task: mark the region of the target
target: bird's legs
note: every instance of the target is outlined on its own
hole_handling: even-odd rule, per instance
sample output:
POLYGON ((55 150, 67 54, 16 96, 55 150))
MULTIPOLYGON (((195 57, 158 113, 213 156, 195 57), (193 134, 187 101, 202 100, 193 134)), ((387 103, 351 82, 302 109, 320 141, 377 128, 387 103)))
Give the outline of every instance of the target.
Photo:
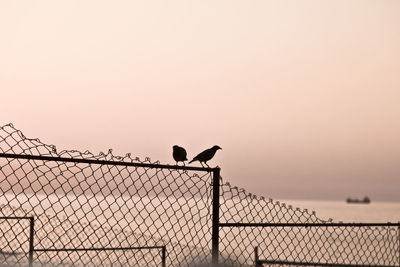
POLYGON ((205 162, 204 162, 207 167, 210 168, 210 166, 205 162))
MULTIPOLYGON (((178 162, 177 160, 176 163, 177 166, 182 166, 178 164, 180 163, 178 162)), ((184 167, 186 167, 185 163, 186 162, 182 161, 184 167)))

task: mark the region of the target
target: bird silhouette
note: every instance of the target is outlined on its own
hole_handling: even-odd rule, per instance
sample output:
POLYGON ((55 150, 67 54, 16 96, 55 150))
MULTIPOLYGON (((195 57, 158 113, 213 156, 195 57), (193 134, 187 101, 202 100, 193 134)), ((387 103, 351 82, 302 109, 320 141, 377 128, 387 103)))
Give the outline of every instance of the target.
POLYGON ((204 151, 199 154, 190 161, 189 164, 195 161, 199 161, 202 166, 204 167, 202 163, 204 162, 204 163, 208 168, 209 166, 207 163, 207 161, 211 160, 214 156, 217 150, 222 149, 222 148, 216 145, 204 151))
POLYGON ((187 153, 185 149, 184 148, 177 145, 174 145, 173 148, 173 157, 176 162, 177 166, 179 161, 182 161, 185 166, 184 160, 185 162, 187 159, 187 153))

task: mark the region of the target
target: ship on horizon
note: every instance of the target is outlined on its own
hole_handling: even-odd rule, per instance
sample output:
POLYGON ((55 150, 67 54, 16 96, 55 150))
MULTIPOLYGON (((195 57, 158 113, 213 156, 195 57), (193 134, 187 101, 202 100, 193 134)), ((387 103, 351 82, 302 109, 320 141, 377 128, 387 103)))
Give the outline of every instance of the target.
POLYGON ((371 202, 370 198, 367 196, 362 199, 356 199, 348 198, 347 197, 346 202, 350 204, 354 203, 367 204, 369 204, 371 202))

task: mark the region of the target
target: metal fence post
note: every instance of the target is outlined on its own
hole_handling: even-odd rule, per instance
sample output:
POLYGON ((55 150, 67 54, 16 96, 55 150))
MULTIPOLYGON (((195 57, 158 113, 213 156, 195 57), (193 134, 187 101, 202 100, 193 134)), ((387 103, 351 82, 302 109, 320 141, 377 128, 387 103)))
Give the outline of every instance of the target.
POLYGON ((33 263, 33 259, 34 243, 34 217, 31 217, 29 218, 30 222, 30 228, 29 245, 29 267, 32 267, 33 263))
POLYGON ((254 250, 255 258, 255 266, 258 267, 259 266, 258 261, 258 257, 259 259, 258 254, 258 247, 256 246, 254 250))
POLYGON ((219 203, 220 187, 220 168, 216 167, 213 171, 213 181, 212 186, 213 194, 212 205, 213 203, 212 225, 212 263, 213 267, 218 265, 219 247, 219 209, 220 205, 219 203))
POLYGON ((162 267, 166 267, 166 246, 163 246, 162 249, 162 267))

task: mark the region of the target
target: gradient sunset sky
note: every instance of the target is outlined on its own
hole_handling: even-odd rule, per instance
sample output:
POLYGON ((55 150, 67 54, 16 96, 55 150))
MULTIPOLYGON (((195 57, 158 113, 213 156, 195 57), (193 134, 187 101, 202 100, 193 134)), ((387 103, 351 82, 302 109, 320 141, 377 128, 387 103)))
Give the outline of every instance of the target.
POLYGON ((190 159, 203 150, 216 144, 222 147, 209 165, 222 167, 222 179, 256 194, 274 198, 321 199, 343 200, 348 197, 363 197, 367 195, 373 200, 400 200, 400 0, 267 1, 204 0, 200 1, 39 0, 35 1, 0 1, 0 55, 1 125, 11 122, 27 136, 57 146, 58 150, 75 149, 97 153, 112 148, 116 156, 130 153, 143 159, 147 157, 172 165, 172 146, 176 144, 186 147, 190 159))

